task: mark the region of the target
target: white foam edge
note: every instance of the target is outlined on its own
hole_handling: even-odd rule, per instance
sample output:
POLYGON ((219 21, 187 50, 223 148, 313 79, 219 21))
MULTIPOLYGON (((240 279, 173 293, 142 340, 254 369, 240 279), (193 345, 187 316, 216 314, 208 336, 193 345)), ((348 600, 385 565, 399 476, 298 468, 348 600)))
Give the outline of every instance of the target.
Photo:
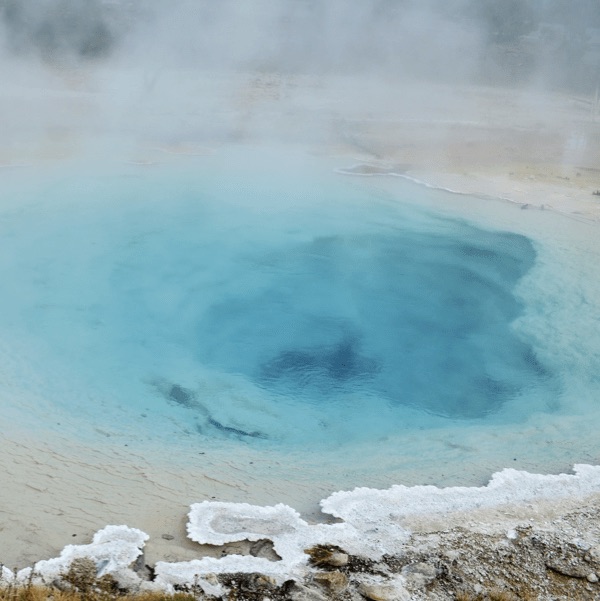
MULTIPOLYGON (((220 558, 205 557, 184 562, 158 562, 155 567, 156 579, 145 588, 175 591, 177 586, 201 587, 206 594, 219 596, 224 590, 213 575, 227 573, 260 573, 273 578, 278 583, 291 579, 301 580, 309 571, 307 549, 318 544, 337 545, 349 553, 376 560, 387 554, 400 554, 411 533, 406 523, 407 518, 418 515, 436 517, 447 514, 528 503, 534 501, 583 498, 600 492, 600 466, 576 464, 573 474, 543 475, 508 468, 494 474, 487 486, 477 487, 393 486, 386 490, 363 488, 335 493, 321 501, 322 511, 344 521, 334 524, 309 524, 292 508, 282 504, 266 507, 247 504, 205 501, 190 506, 188 528, 189 538, 201 544, 220 545, 236 541, 269 539, 281 560, 275 561, 246 555, 230 555, 220 558)), ((49 583, 66 571, 74 558, 88 557, 95 561, 100 575, 107 573, 139 578, 131 569, 131 565, 141 553, 148 536, 141 531, 123 526, 108 526, 95 534, 92 544, 66 546, 59 558, 38 562, 33 569, 33 577, 49 583)), ((24 583, 31 574, 31 567, 17 573, 17 580, 24 583)), ((4 568, 2 573, 8 580, 13 574, 4 568)))
POLYGON ((140 530, 123 525, 110 525, 96 532, 91 543, 82 545, 67 545, 57 558, 39 561, 33 567, 20 570, 16 575, 17 582, 21 584, 28 582, 35 584, 50 584, 66 573, 74 560, 82 558, 89 558, 95 563, 98 577, 108 574, 112 575, 120 585, 125 585, 129 588, 139 586, 141 579, 130 567, 142 553, 149 536, 140 530))

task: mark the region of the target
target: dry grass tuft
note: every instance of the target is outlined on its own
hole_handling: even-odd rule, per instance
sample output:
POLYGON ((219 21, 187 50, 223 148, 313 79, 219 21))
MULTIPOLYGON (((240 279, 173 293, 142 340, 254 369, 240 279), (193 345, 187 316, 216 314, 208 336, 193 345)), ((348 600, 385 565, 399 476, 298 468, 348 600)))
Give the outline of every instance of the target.
POLYGON ((0 601, 119 601, 198 601, 198 597, 190 593, 177 593, 171 594, 159 592, 148 592, 133 594, 126 594, 118 591, 99 593, 95 591, 84 593, 76 590, 64 591, 54 587, 30 585, 22 587, 9 586, 0 590, 0 601))
POLYGON ((73 560, 68 571, 62 575, 61 580, 54 585, 39 586, 32 583, 33 575, 27 583, 18 585, 13 582, 0 581, 0 601, 198 601, 204 595, 178 592, 171 595, 165 592, 153 592, 131 593, 119 590, 117 583, 112 576, 108 575, 98 577, 95 563, 90 558, 82 558, 73 560))

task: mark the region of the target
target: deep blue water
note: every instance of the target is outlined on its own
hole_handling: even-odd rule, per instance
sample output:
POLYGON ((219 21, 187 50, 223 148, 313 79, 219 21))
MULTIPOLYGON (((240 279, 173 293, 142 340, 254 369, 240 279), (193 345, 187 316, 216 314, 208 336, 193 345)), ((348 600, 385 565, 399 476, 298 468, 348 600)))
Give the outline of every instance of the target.
POLYGON ((407 203, 378 195, 347 177, 289 172, 255 174, 248 168, 235 176, 223 169, 163 167, 154 171, 80 172, 75 176, 53 175, 26 190, 14 209, 5 210, 0 227, 0 273, 5 289, 0 301, 0 329, 5 337, 28 341, 31 362, 59 407, 119 430, 122 418, 111 418, 113 407, 130 414, 140 432, 163 431, 166 425, 189 436, 235 439, 253 444, 323 444, 375 439, 402 428, 440 427, 445 421, 498 419, 507 404, 554 394, 556 378, 513 324, 524 310, 515 289, 537 260, 532 242, 522 235, 481 229, 465 221, 441 217, 418 207, 418 195, 429 192, 406 184, 407 203))
POLYGON ((396 232, 382 234, 355 232, 316 237, 304 244, 293 244, 274 250, 257 249, 246 258, 245 268, 261 281, 213 304, 199 320, 196 353, 202 361, 231 372, 240 372, 262 387, 309 402, 328 403, 328 397, 350 391, 382 396, 392 404, 405 404, 446 417, 479 418, 494 411, 525 388, 537 386, 550 376, 528 343, 519 339, 510 326, 522 309, 512 289, 531 266, 536 256, 530 242, 522 236, 480 231, 461 222, 443 224, 446 231, 431 233, 415 230, 408 219, 396 232))

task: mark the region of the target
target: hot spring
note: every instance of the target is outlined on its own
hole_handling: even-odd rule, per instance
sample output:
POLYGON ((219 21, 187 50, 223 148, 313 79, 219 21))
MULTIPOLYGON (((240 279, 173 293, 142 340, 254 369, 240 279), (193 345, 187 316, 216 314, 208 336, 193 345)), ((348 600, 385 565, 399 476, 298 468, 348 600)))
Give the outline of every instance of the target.
MULTIPOLYGON (((41 169, 31 178, 31 168, 3 172, 5 194, 0 213, 1 337, 2 341, 1 402, 6 416, 35 430, 84 439, 88 445, 115 445, 183 464, 197 454, 263 457, 263 471, 276 464, 292 490, 299 481, 324 482, 329 489, 390 483, 481 484, 494 470, 509 466, 545 472, 568 469, 573 462, 597 462, 594 428, 598 414, 598 256, 595 227, 548 212, 526 210, 498 201, 461 197, 399 179, 354 178, 335 174, 332 162, 257 152, 230 150, 203 157, 181 157, 159 165, 74 165, 41 169)), ((258 472, 252 475, 258 489, 267 481, 258 472)), ((222 478, 245 479, 242 471, 222 478)))

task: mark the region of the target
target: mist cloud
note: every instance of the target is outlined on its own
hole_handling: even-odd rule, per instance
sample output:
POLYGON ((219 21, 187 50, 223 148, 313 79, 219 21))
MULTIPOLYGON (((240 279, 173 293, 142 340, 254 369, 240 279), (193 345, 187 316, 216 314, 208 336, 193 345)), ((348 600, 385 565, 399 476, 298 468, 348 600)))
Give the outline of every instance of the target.
MULTIPOLYGON (((596 0, 578 0, 577 4, 559 0, 170 0, 0 0, 0 73, 6 83, 0 96, 0 108, 5 116, 4 140, 33 139, 41 132, 53 143, 77 136, 88 139, 106 133, 153 141, 252 139, 316 141, 357 138, 361 120, 372 117, 402 120, 481 122, 488 120, 472 95, 459 88, 473 84, 525 89, 575 91, 593 97, 600 78, 600 9, 596 0)), ((444 144, 444 132, 439 128, 439 145, 444 144)))
POLYGON ((82 61, 115 59, 132 63, 179 68, 253 70, 301 73, 368 74, 447 81, 481 81, 485 83, 517 83, 543 79, 551 85, 584 86, 596 77, 600 62, 600 8, 594 0, 578 0, 576 7, 567 0, 317 0, 174 0, 168 3, 155 0, 0 0, 3 46, 8 55, 35 55, 46 61, 69 60, 82 61))
POLYGON ((115 45, 117 34, 121 28, 119 24, 110 20, 110 14, 105 4, 98 0, 4 0, 0 5, 6 49, 15 54, 38 54, 47 60, 53 60, 71 55, 76 57, 89 58, 109 55, 115 45))
POLYGON ((181 0, 170 5, 168 12, 159 6, 154 6, 154 18, 145 22, 132 38, 130 48, 134 56, 150 56, 161 62, 207 69, 220 68, 272 70, 287 72, 351 74, 373 73, 403 76, 407 74, 437 77, 462 77, 473 73, 481 40, 480 30, 474 20, 462 19, 459 11, 440 10, 437 2, 391 1, 373 0, 358 3, 345 0, 298 0, 289 2, 224 0, 220 2, 181 0), (149 39, 154 40, 150 47, 145 43, 149 39))

